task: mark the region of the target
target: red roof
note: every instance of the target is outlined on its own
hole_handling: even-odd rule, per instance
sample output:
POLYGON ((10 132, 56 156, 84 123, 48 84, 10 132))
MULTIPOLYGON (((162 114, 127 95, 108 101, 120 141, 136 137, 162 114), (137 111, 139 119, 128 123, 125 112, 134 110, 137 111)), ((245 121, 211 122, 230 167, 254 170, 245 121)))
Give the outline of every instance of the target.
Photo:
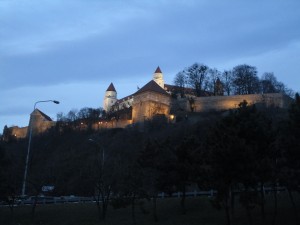
POLYGON ((107 89, 106 91, 112 91, 116 92, 115 88, 112 82, 107 89))

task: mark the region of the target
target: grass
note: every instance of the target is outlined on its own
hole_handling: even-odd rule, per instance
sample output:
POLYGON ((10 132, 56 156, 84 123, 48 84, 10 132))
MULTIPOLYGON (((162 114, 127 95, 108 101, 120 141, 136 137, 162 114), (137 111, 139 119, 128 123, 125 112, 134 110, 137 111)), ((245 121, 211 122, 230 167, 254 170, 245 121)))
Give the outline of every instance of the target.
MULTIPOLYGON (((109 208, 106 221, 99 221, 98 212, 95 204, 89 203, 81 203, 77 204, 43 205, 37 205, 34 222, 32 224, 30 216, 31 206, 19 206, 14 209, 14 216, 12 221, 10 214, 9 208, 5 207, 0 207, 0 224, 3 225, 97 225, 132 225, 131 212, 131 207, 117 209, 109 208)), ((179 205, 180 199, 176 198, 168 199, 162 199, 158 200, 157 210, 159 221, 154 223, 151 212, 151 203, 145 200, 143 208, 147 211, 146 215, 137 205, 136 210, 136 217, 137 225, 141 224, 146 225, 194 225, 198 224, 205 225, 219 225, 226 224, 225 219, 225 214, 224 210, 217 210, 213 208, 209 197, 199 197, 195 198, 187 198, 186 202, 187 214, 182 216, 179 205)), ((296 225, 296 223, 290 202, 286 194, 280 194, 278 197, 278 215, 276 219, 276 225, 296 225)), ((266 207, 266 220, 262 222, 260 214, 260 208, 256 207, 252 212, 253 218, 253 224, 271 224, 273 216, 273 198, 268 195, 266 207)), ((245 225, 249 224, 245 209, 237 205, 233 220, 233 225, 245 225)), ((300 197, 297 195, 296 203, 300 205, 300 197)))

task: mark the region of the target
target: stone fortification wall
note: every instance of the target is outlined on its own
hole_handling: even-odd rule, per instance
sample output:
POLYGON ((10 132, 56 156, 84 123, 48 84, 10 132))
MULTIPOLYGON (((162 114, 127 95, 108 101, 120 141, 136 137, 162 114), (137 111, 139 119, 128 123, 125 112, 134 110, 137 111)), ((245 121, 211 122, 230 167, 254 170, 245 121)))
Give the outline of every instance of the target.
POLYGON ((10 134, 16 138, 25 138, 27 134, 28 128, 29 127, 22 127, 15 126, 8 128, 10 129, 9 133, 10 131, 10 134))
POLYGON ((92 125, 92 128, 95 130, 107 129, 116 128, 124 128, 128 125, 132 124, 132 120, 120 119, 119 120, 115 120, 100 122, 98 122, 92 125))
POLYGON ((160 94, 155 92, 145 92, 135 96, 134 99, 132 107, 132 117, 133 123, 142 122, 147 119, 151 119, 154 115, 159 114, 163 114, 167 116, 169 115, 170 107, 170 97, 167 95, 160 94))
MULTIPOLYGON (((245 100, 247 101, 249 105, 254 104, 260 104, 264 105, 268 107, 272 106, 282 108, 287 108, 292 101, 290 97, 280 93, 274 93, 272 94, 258 94, 244 95, 224 96, 220 96, 200 97, 194 98, 194 103, 193 107, 195 112, 202 112, 219 111, 237 108, 240 103, 245 100)), ((178 105, 184 110, 191 113, 191 105, 188 99, 178 99, 178 105)))
POLYGON ((54 126, 55 126, 56 122, 52 121, 39 121, 35 122, 33 126, 32 135, 36 135, 40 134, 44 132, 50 128, 54 126))

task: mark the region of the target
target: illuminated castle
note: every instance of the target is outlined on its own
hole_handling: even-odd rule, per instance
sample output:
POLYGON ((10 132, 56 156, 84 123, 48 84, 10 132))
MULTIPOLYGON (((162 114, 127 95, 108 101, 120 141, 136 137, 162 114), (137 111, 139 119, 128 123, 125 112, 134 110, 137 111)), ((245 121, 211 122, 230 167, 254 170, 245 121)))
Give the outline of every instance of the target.
POLYGON ((262 94, 239 95, 229 96, 223 96, 223 91, 220 91, 218 97, 208 92, 203 92, 201 97, 196 97, 193 93, 193 89, 185 89, 186 94, 182 97, 179 93, 181 89, 177 86, 165 84, 161 70, 158 66, 153 75, 153 79, 135 93, 121 99, 117 99, 117 92, 112 82, 105 93, 103 108, 109 113, 116 114, 126 109, 130 109, 132 110, 130 119, 125 123, 124 119, 116 122, 115 127, 119 123, 122 128, 124 124, 139 123, 152 118, 157 115, 164 116, 169 119, 172 118, 172 120, 181 114, 195 113, 200 112, 222 111, 237 108, 239 104, 245 100, 250 104, 262 104, 266 106, 273 106, 281 108, 287 108, 291 101, 290 97, 280 93, 262 94))
POLYGON ((158 66, 153 75, 153 80, 150 81, 136 92, 128 96, 121 99, 117 99, 117 92, 112 82, 105 92, 103 107, 104 110, 109 113, 114 113, 122 110, 132 108, 131 121, 128 123, 135 123, 143 121, 151 118, 156 115, 164 115, 167 117, 169 116, 170 108, 171 96, 168 89, 168 86, 164 84, 163 74, 158 66))
MULTIPOLYGON (((248 104, 262 104, 266 106, 272 106, 282 108, 287 108, 291 102, 291 98, 281 93, 223 96, 223 91, 219 91, 220 96, 212 96, 213 93, 203 92, 201 97, 196 97, 193 93, 194 89, 185 89, 185 97, 180 94, 181 88, 176 86, 165 84, 161 70, 158 66, 153 75, 153 79, 151 80, 136 92, 130 95, 120 99, 117 98, 117 92, 112 82, 108 87, 104 94, 103 108, 107 114, 107 119, 96 122, 91 126, 93 129, 112 128, 123 128, 132 124, 140 124, 157 116, 173 123, 184 116, 194 117, 195 120, 199 119, 199 115, 196 113, 203 112, 222 111, 237 108, 240 103, 246 100, 248 104)), ((32 113, 30 117, 33 122, 33 134, 39 134, 54 126, 55 122, 48 116, 36 108, 32 113)), ((27 136, 28 127, 18 128, 20 127, 4 127, 3 136, 12 136, 16 138, 23 138, 27 136)), ((83 123, 81 128, 85 128, 83 123)))

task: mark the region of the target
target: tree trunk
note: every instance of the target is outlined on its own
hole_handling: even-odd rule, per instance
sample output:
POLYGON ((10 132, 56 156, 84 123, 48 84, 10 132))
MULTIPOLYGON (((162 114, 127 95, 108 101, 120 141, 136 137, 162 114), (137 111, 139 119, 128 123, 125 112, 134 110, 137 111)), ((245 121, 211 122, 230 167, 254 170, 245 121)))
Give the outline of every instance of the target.
POLYGON ((231 214, 231 218, 235 217, 234 216, 235 202, 235 196, 233 187, 230 187, 230 200, 231 214))
POLYGON ((132 199, 132 219, 133 225, 136 225, 135 208, 135 194, 133 194, 132 199))
MULTIPOLYGON (((231 225, 231 216, 229 204, 229 196, 225 196, 224 202, 224 206, 226 215, 226 223, 227 225, 231 225)), ((229 193, 231 191, 228 191, 228 195, 229 193)))
POLYGON ((100 203, 99 198, 96 202, 97 207, 98 211, 98 214, 99 220, 102 220, 102 212, 100 203))
POLYGON ((274 194, 273 192, 274 196, 274 212, 273 216, 272 225, 275 225, 276 221, 276 219, 278 212, 278 206, 277 191, 277 185, 275 182, 273 190, 274 194))
POLYGON ((108 204, 108 197, 105 197, 103 194, 102 197, 102 216, 103 222, 106 218, 106 216, 108 204))
POLYGON ((184 215, 186 214, 185 202, 186 194, 186 188, 185 183, 182 187, 182 195, 180 204, 181 206, 183 216, 184 215))
POLYGON ((97 207, 98 215, 99 220, 101 220, 101 210, 100 201, 100 197, 98 193, 97 197, 95 194, 93 197, 95 201, 97 207))
POLYGON ((249 223, 249 225, 252 225, 253 223, 252 214, 251 213, 251 209, 249 205, 246 206, 247 215, 249 223))
POLYGON ((14 221, 14 204, 15 200, 14 197, 11 204, 9 204, 9 205, 11 216, 11 222, 13 225, 14 221))
POLYGON ((34 199, 33 206, 32 204, 31 217, 31 221, 33 224, 34 221, 35 211, 37 204, 38 195, 36 195, 34 199))
POLYGON ((107 211, 110 197, 111 189, 109 185, 106 189, 103 190, 107 190, 102 192, 102 219, 105 220, 106 218, 107 211))
POLYGON ((287 188, 290 200, 293 208, 295 219, 297 225, 299 225, 299 219, 298 217, 296 204, 295 202, 291 191, 290 188, 287 188))
POLYGON ((153 196, 153 217, 155 222, 158 222, 157 211, 157 196, 155 196, 157 195, 153 196))
POLYGON ((261 210, 262 220, 264 224, 265 218, 265 195, 264 188, 264 184, 263 181, 260 185, 261 201, 261 210))

